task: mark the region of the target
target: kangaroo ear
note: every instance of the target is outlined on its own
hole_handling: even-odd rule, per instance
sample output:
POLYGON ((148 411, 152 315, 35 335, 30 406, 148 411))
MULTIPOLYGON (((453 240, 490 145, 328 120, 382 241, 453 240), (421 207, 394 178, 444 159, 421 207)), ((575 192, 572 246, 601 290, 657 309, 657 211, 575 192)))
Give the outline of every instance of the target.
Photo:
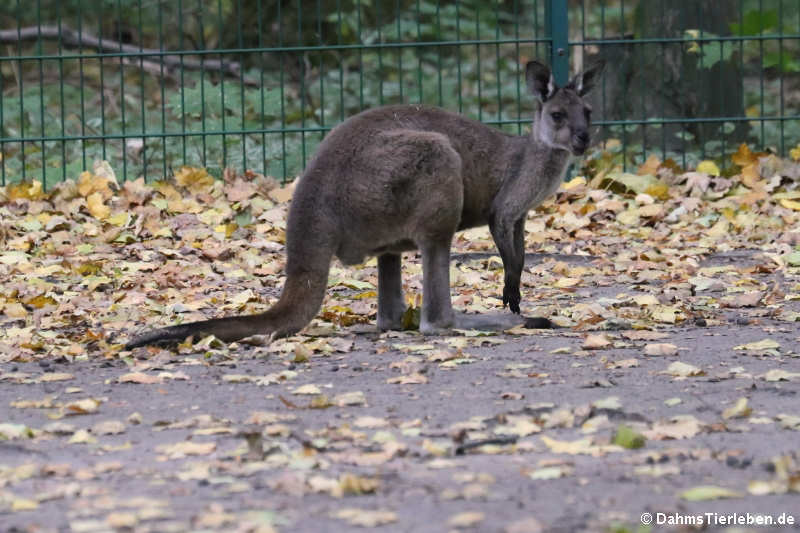
POLYGON ((573 88, 581 96, 583 96, 593 89, 596 83, 605 66, 605 60, 601 59, 595 63, 583 72, 575 76, 568 85, 573 88))
POLYGON ((527 85, 532 94, 542 102, 544 102, 552 96, 556 89, 555 82, 551 74, 549 67, 536 61, 529 61, 526 66, 526 77, 527 85))

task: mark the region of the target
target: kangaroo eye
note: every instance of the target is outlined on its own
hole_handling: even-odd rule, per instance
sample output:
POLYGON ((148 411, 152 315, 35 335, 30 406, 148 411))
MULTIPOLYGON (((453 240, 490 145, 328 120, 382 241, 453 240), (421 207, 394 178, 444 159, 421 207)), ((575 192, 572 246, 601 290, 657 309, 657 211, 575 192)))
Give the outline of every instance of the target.
POLYGON ((562 112, 558 111, 551 113, 551 118, 552 118, 554 122, 559 122, 565 118, 566 114, 562 112))

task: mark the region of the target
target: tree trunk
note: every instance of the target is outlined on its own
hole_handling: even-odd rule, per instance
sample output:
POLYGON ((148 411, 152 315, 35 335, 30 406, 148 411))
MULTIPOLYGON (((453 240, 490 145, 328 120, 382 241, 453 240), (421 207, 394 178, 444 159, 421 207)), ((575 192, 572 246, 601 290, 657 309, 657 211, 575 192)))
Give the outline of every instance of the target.
MULTIPOLYGON (((684 42, 600 45, 597 56, 605 58, 608 64, 603 89, 592 96, 596 119, 607 120, 677 118, 744 117, 743 88, 737 46, 729 42, 696 42, 694 38, 730 35, 729 23, 737 18, 737 3, 732 0, 720 0, 713 2, 698 2, 694 0, 640 0, 634 13, 635 38, 686 38, 684 42)), ((733 130, 718 122, 665 124, 662 130, 649 126, 626 130, 627 141, 634 143, 645 141, 648 146, 672 150, 703 147, 710 141, 725 141, 728 146, 747 137, 747 123, 737 123, 733 130), (681 132, 689 132, 691 136, 683 136, 681 132)), ((605 130, 605 137, 620 137, 621 132, 605 130)))

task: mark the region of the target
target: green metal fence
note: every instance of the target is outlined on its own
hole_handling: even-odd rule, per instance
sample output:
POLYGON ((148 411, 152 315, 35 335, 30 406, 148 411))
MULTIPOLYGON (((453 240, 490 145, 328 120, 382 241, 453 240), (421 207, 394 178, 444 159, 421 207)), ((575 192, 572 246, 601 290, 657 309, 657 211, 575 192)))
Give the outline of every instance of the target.
POLYGON ((701 158, 721 158, 742 141, 784 153, 800 139, 800 0, 721 0, 707 3, 687 0, 570 1, 540 0, 150 0, 4 0, 0 12, 0 183, 37 178, 46 184, 76 176, 96 159, 107 160, 124 179, 161 179, 184 165, 205 167, 218 176, 226 168, 254 171, 286 179, 297 175, 330 127, 365 108, 399 102, 437 104, 515 133, 525 132, 534 106, 521 81, 522 66, 530 57, 550 60, 556 78, 562 83, 572 70, 603 56, 610 63, 601 87, 593 97, 598 135, 625 165, 637 164, 651 152, 685 165, 701 158))

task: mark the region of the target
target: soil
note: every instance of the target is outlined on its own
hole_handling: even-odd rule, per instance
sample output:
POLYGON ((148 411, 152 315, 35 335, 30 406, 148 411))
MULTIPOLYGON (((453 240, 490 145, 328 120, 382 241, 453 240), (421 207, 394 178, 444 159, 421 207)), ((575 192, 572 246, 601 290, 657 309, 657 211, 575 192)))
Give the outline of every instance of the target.
MULTIPOLYGON (((421 337, 415 333, 378 334, 372 326, 350 326, 328 336, 353 348, 328 355, 272 352, 265 346, 185 350, 139 349, 128 359, 6 364, 0 370, 1 421, 35 429, 33 437, 0 441, 0 529, 11 532, 88 531, 284 531, 317 533, 372 529, 388 532, 467 531, 495 532, 710 531, 790 531, 798 525, 730 526, 720 521, 767 519, 800 522, 797 494, 774 488, 755 496, 752 482, 786 483, 776 458, 782 458, 797 489, 800 433, 778 415, 798 416, 799 381, 769 381, 763 377, 769 370, 800 372, 800 328, 759 308, 721 309, 708 319, 697 317, 655 330, 664 338, 642 339, 622 324, 610 324, 602 334, 613 343, 603 349, 583 349, 587 332, 570 328, 482 337, 455 337, 466 343, 459 358, 445 364, 430 355, 437 350, 457 351, 449 337, 421 337), (679 439, 658 434, 658 426, 687 415, 700 425, 679 439), (610 443, 622 424, 647 437, 642 448, 613 447, 610 443), (724 488, 727 496, 695 501, 684 492, 703 485, 724 488), (676 360, 699 368, 703 374, 679 379, 664 372, 676 360), (676 355, 646 356, 644 346, 653 343, 671 343, 679 349, 676 355), (780 344, 778 350, 742 350, 735 347, 769 338, 780 344), (118 382, 131 371, 162 378, 156 383, 118 382), (91 397, 101 403, 84 414, 66 404, 91 397), (572 454, 554 444, 589 439, 589 444, 572 454), (285 372, 283 382, 263 384, 247 379, 285 372), (363 404, 345 405, 339 394, 363 392, 363 404), (722 415, 744 397, 749 411, 722 415), (207 445, 195 450, 162 447, 186 442, 207 445), (644 512, 663 522, 648 528, 640 524, 644 512), (42 381, 41 376, 71 373, 66 381, 42 381), (317 385, 318 394, 292 394, 305 385, 317 385), (696 521, 706 519, 705 527, 675 525, 675 521, 696 521), (123 423, 116 431, 97 424, 109 420, 123 423), (44 401, 43 407, 12 403, 44 401)), ((592 301, 636 289, 610 282, 571 293, 571 301, 592 301)), ((751 253, 713 257, 708 264, 749 261, 751 253)), ((799 311, 796 300, 783 308, 799 311)), ((574 263, 586 258, 562 257, 574 263)))

